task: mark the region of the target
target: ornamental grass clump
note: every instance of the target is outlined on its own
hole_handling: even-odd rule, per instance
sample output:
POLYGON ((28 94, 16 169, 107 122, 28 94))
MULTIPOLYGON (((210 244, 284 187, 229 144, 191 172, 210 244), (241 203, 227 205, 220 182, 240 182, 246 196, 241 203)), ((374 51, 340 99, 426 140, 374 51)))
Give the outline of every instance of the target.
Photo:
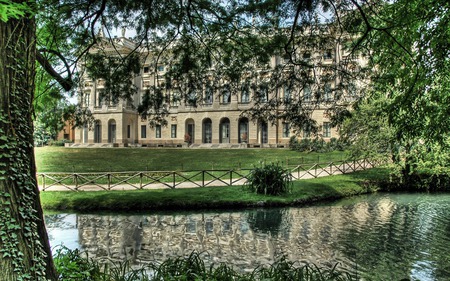
POLYGON ((183 257, 174 257, 160 263, 155 262, 136 268, 132 265, 131 261, 127 261, 109 264, 103 264, 93 259, 88 258, 86 255, 77 250, 71 250, 67 248, 63 248, 59 250, 54 258, 60 281, 165 281, 169 280, 178 281, 256 281, 264 280, 271 281, 295 281, 299 280, 308 281, 347 281, 358 280, 358 277, 354 278, 347 272, 337 270, 337 263, 332 269, 324 268, 320 268, 314 264, 310 265, 308 264, 300 265, 296 262, 290 261, 284 256, 278 259, 271 265, 265 265, 257 267, 253 271, 244 273, 234 269, 231 265, 225 263, 206 265, 200 253, 194 251, 189 256, 183 257))
POLYGON ((244 186, 251 192, 254 192, 258 194, 271 195, 279 195, 291 192, 292 186, 292 176, 289 170, 285 169, 277 164, 272 163, 258 167, 257 167, 251 171, 244 186))

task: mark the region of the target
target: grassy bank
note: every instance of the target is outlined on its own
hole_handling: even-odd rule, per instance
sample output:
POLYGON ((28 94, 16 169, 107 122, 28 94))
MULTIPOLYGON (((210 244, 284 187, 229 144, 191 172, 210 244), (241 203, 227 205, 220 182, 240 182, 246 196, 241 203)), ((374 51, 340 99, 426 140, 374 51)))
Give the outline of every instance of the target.
POLYGON ((98 211, 127 211, 150 210, 182 210, 205 209, 236 208, 242 208, 260 206, 300 206, 313 203, 318 201, 331 200, 375 191, 379 188, 373 182, 386 180, 389 173, 388 169, 378 168, 370 170, 361 171, 350 174, 325 177, 314 179, 295 181, 293 185, 292 193, 281 196, 267 196, 250 193, 240 186, 226 187, 212 187, 185 189, 168 189, 148 190, 80 192, 64 191, 51 191, 41 192, 41 200, 44 209, 49 210, 98 211))
POLYGON ((82 172, 147 171, 200 170, 252 168, 262 162, 271 163, 279 163, 286 167, 294 167, 300 164, 328 163, 346 159, 346 152, 338 151, 326 153, 302 153, 286 149, 159 149, 135 148, 75 148, 53 147, 37 147, 35 151, 38 172, 82 172))

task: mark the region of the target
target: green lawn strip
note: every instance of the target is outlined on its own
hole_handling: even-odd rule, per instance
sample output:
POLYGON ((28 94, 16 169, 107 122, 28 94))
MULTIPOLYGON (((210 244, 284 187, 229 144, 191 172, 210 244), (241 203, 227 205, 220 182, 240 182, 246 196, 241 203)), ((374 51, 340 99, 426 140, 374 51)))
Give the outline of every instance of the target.
POLYGON ((65 172, 69 173, 100 172, 145 171, 172 171, 234 169, 251 169, 262 163, 278 163, 287 168, 293 168, 299 165, 312 165, 316 163, 327 163, 339 161, 346 159, 348 153, 341 151, 322 153, 302 153, 286 149, 183 149, 179 148, 173 149, 123 148, 74 148, 52 147, 37 147, 35 151, 37 168, 39 173, 50 172, 65 172))
POLYGON ((280 196, 267 196, 250 193, 240 186, 224 187, 212 187, 181 189, 136 190, 130 191, 94 191, 90 192, 56 191, 41 192, 41 199, 44 210, 99 211, 128 211, 151 210, 183 210, 206 209, 241 208, 265 206, 299 206, 325 200, 331 200, 376 191, 378 187, 371 182, 387 180, 389 173, 388 169, 379 168, 343 175, 339 175, 306 180, 294 181, 292 193, 280 196))

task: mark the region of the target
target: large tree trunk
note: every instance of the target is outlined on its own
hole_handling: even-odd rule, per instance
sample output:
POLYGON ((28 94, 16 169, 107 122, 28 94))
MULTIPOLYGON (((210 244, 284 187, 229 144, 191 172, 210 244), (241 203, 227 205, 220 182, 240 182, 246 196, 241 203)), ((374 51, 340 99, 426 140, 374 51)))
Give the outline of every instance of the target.
POLYGON ((0 270, 0 280, 56 280, 57 276, 54 268, 47 234, 44 223, 37 185, 33 143, 32 102, 34 91, 36 48, 35 22, 32 17, 28 16, 20 20, 11 19, 6 22, 0 21, 0 270))

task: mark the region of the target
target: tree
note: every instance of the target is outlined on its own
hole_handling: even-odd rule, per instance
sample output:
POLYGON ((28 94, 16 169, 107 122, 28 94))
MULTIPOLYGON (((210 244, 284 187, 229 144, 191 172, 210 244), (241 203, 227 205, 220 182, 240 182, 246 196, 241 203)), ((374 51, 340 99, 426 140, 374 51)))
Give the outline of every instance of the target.
MULTIPOLYGON (((0 276, 0 280, 56 280, 57 276, 53 266, 50 247, 45 229, 43 214, 39 199, 33 148, 33 125, 31 116, 34 91, 35 63, 36 59, 35 44, 35 21, 30 8, 19 19, 9 18, 5 21, 0 21, 0 67, 2 71, 0 78, 0 219, 0 267, 3 271, 0 276)), ((32 4, 32 2, 19 2, 19 5, 32 4)))
POLYGON ((71 121, 72 115, 67 111, 73 110, 67 102, 66 100, 60 99, 50 99, 41 110, 37 114, 35 122, 36 128, 35 135, 39 135, 48 136, 48 140, 56 140, 59 132, 64 128, 66 121, 71 121))
MULTIPOLYGON (((442 168, 450 163, 445 156, 450 148, 448 143, 449 131, 448 105, 449 95, 449 72, 448 48, 450 37, 448 26, 450 18, 448 1, 407 1, 400 0, 392 2, 381 2, 377 4, 357 7, 362 10, 358 17, 352 17, 353 30, 362 34, 355 42, 353 48, 367 51, 370 55, 370 68, 373 70, 369 92, 374 98, 370 98, 372 105, 367 105, 376 108, 380 101, 379 97, 384 97, 379 126, 386 128, 392 132, 390 146, 397 148, 392 150, 394 162, 399 165, 405 177, 425 168, 440 173, 442 168)), ((370 136, 361 134, 362 139, 370 136)), ((367 108, 363 105, 360 109, 367 108)))
MULTIPOLYGON (((448 98, 440 93, 447 88, 448 49, 448 4, 443 0, 411 1, 399 0, 390 5, 380 1, 332 0, 267 0, 263 1, 160 0, 152 1, 60 0, 18 1, 1 0, 0 13, 0 66, 2 70, 0 77, 0 201, 2 205, 0 219, 0 265, 4 272, 0 280, 31 280, 56 279, 42 216, 35 175, 31 116, 35 82, 35 61, 66 91, 73 90, 79 79, 73 72, 87 70, 105 80, 112 100, 131 98, 134 90, 120 74, 133 75, 142 58, 136 56, 136 49, 146 48, 152 56, 155 72, 161 60, 171 66, 165 81, 148 91, 148 98, 139 109, 142 115, 156 117, 156 122, 163 122, 164 110, 160 108, 163 89, 175 88, 194 105, 200 98, 196 91, 207 85, 221 90, 224 96, 228 93, 235 94, 244 87, 252 87, 259 102, 247 115, 254 120, 264 119, 275 123, 281 118, 291 121, 299 130, 305 126, 316 127, 311 121, 311 111, 322 102, 329 102, 338 114, 336 120, 342 120, 340 114, 346 112, 345 93, 352 85, 358 90, 356 80, 364 78, 365 72, 357 69, 350 57, 336 65, 323 64, 320 59, 310 59, 305 50, 327 49, 330 39, 344 43, 357 39, 350 46, 350 54, 358 51, 369 54, 375 70, 374 87, 379 93, 387 92, 389 100, 394 101, 388 105, 389 125, 394 126, 397 141, 409 152, 414 151, 406 143, 419 144, 421 140, 429 140, 441 146, 446 145, 448 123, 446 108, 440 105, 448 98), (135 50, 124 56, 114 48, 114 39, 110 34, 112 28, 132 27, 136 32, 135 50), (267 100, 265 93, 270 90, 278 91, 282 85, 293 91, 290 98, 267 100), (267 63, 274 54, 282 57, 287 63, 283 66, 267 73, 267 63), (106 60, 101 47, 110 42, 110 50, 119 60, 106 60), (298 94, 309 88, 312 102, 306 103, 298 94), (327 80, 336 81, 336 87, 330 88, 327 80), (211 74, 210 67, 217 65, 217 72, 211 74), (98 31, 103 25, 103 37, 98 31), (409 129, 404 134, 400 129, 409 129)), ((79 119, 82 124, 87 124, 90 118, 86 116, 79 119)))

